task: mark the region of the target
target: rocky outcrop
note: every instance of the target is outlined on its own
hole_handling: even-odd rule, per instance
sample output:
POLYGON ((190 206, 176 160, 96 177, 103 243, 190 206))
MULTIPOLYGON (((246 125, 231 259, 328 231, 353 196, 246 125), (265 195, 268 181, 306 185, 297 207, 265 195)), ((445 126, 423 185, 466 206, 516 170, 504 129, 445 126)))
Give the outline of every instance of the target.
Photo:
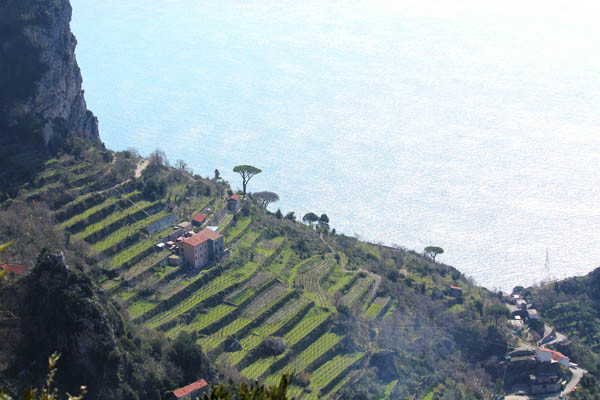
POLYGON ((37 382, 45 375, 46 359, 53 351, 62 354, 57 378, 62 387, 71 392, 76 392, 79 384, 84 383, 90 388, 90 398, 119 398, 115 393, 115 387, 106 383, 114 383, 122 351, 119 345, 118 336, 123 330, 121 319, 102 293, 86 275, 65 265, 62 253, 44 250, 38 257, 37 263, 28 276, 4 286, 0 298, 3 305, 19 322, 14 335, 15 356, 11 364, 12 375, 16 376, 21 383, 37 382))
POLYGON ((70 29, 70 24, 72 9, 68 0, 2 0, 0 5, 0 85, 4 92, 0 97, 0 128, 6 131, 20 132, 24 129, 14 129, 25 120, 35 127, 35 136, 45 144, 72 135, 91 140, 99 140, 98 125, 97 118, 87 109, 82 88, 82 78, 74 53, 77 42, 70 29))

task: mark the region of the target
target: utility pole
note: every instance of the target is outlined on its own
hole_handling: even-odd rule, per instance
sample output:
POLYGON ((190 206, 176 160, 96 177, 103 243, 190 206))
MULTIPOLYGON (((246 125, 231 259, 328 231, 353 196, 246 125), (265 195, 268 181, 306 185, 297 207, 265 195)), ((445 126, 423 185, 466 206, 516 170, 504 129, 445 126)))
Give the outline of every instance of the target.
POLYGON ((545 268, 545 272, 547 281, 549 282, 551 281, 550 268, 549 257, 548 248, 546 248, 546 253, 545 268))

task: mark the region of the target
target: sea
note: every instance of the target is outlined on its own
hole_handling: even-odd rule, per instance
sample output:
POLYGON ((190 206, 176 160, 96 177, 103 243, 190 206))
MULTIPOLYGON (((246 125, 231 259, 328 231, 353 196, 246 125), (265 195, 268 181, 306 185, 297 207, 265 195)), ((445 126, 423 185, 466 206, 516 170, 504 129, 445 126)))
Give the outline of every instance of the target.
POLYGON ((250 164, 263 169, 249 184, 249 191, 275 191, 282 198, 269 209, 295 212, 300 219, 306 212, 326 213, 337 232, 369 241, 421 251, 431 244, 446 250, 437 260, 452 265, 485 287, 509 291, 512 287, 587 273, 600 265, 600 27, 597 23, 598 7, 591 2, 390 1, 318 0, 291 1, 177 0, 73 0, 72 29, 78 40, 76 55, 81 68, 87 105, 99 117, 101 138, 114 151, 135 147, 143 156, 160 147, 172 162, 182 158, 196 174, 212 177, 216 168, 234 188, 241 187, 240 177, 231 170, 237 164, 250 164))

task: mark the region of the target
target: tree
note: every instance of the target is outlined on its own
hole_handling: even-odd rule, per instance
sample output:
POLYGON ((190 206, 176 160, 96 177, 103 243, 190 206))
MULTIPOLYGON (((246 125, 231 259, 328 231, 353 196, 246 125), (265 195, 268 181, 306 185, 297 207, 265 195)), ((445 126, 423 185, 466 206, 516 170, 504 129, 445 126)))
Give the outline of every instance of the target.
POLYGON ((508 318, 510 315, 510 310, 506 307, 503 305, 499 304, 495 304, 490 306, 486 308, 486 314, 495 321, 495 326, 498 327, 498 323, 501 318, 503 317, 508 318))
POLYGON ((285 219, 287 219, 291 221, 295 221, 296 219, 295 213, 292 211, 289 212, 285 215, 285 219))
POLYGON ((319 224, 324 225, 328 225, 330 220, 326 214, 322 214, 319 219, 319 224))
POLYGON ((186 171, 187 169, 187 163, 182 159, 178 159, 176 162, 176 166, 179 170, 186 171))
POLYGON ((319 220, 319 218, 315 213, 311 212, 309 212, 304 215, 302 219, 304 221, 302 222, 307 222, 312 226, 313 223, 319 220))
POLYGON ((269 204, 275 202, 279 201, 279 195, 273 192, 267 191, 263 191, 261 192, 253 193, 252 196, 254 198, 260 202, 263 208, 267 208, 269 204))
POLYGON ((440 247, 432 246, 427 246, 429 247, 425 247, 424 251, 427 256, 432 259, 433 262, 435 262, 435 259, 438 254, 442 254, 444 253, 444 249, 440 247))
POLYGON ((148 166, 147 168, 153 169, 157 169, 166 166, 168 166, 168 160, 166 155, 165 152, 159 149, 156 149, 155 151, 151 153, 148 159, 148 166))
POLYGON ((280 209, 277 209, 276 213, 275 211, 275 217, 278 219, 282 219, 283 217, 283 215, 280 209))
POLYGON ((217 169, 215 169, 214 174, 214 178, 212 178, 216 181, 218 181, 220 178, 220 171, 217 169))
POLYGON ((239 173, 242 178, 243 191, 243 195, 246 196, 246 191, 247 185, 251 178, 258 174, 262 172, 262 170, 253 166, 249 165, 238 165, 233 168, 233 172, 239 173))

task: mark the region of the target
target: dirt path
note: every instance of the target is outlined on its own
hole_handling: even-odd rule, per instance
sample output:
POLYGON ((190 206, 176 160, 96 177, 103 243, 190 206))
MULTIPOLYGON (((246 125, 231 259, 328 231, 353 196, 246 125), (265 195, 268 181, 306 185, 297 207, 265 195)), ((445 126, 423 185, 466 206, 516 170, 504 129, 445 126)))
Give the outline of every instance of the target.
MULTIPOLYGON (((381 282, 382 278, 381 276, 372 272, 366 270, 362 268, 359 268, 358 271, 363 272, 367 274, 375 279, 375 285, 371 288, 370 298, 374 298, 381 282)), ((373 353, 373 343, 376 344, 379 336, 379 330, 376 331, 376 336, 373 342, 369 342, 369 347, 367 356, 363 362, 363 366, 356 371, 364 371, 369 364, 373 353)), ((328 247, 330 251, 332 256, 336 254, 335 249, 323 238, 323 234, 320 232, 320 238, 323 243, 328 247)), ((340 262, 340 269, 345 272, 356 272, 346 269, 345 263, 342 259, 340 262)), ((349 385, 352 381, 356 382, 363 372, 358 372, 355 377, 351 378, 348 382, 349 385)), ((339 400, 340 396, 339 395, 335 397, 335 400, 339 400)))
POLYGON ((148 165, 149 161, 148 160, 144 160, 137 164, 135 171, 135 178, 137 178, 141 177, 142 172, 148 165))

